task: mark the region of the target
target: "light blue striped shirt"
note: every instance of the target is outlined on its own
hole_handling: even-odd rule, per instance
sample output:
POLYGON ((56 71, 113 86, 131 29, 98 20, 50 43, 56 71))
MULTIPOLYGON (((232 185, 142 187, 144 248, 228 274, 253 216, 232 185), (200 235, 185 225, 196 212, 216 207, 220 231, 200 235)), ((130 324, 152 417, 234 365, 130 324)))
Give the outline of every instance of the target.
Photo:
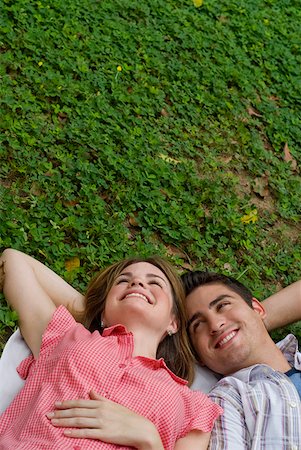
MULTIPOLYGON (((231 376, 223 377, 208 395, 224 409, 224 413, 215 423, 211 437, 210 450, 301 450, 301 403, 299 395, 294 385, 285 374, 276 371, 266 365, 256 365, 240 370, 231 376)), ((298 350, 298 341, 293 335, 289 335, 277 344, 292 367, 301 370, 301 354, 298 350)))

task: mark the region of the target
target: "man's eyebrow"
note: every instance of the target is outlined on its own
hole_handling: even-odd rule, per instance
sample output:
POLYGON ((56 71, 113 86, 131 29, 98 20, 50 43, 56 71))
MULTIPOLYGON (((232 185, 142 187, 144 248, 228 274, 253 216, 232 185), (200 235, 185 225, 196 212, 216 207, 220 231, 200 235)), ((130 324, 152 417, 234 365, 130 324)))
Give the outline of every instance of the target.
POLYGON ((233 297, 229 294, 221 294, 209 303, 209 309, 211 309, 218 303, 222 300, 224 300, 226 298, 231 298, 233 297))
MULTIPOLYGON (((232 298, 232 296, 228 294, 221 294, 209 303, 208 308, 208 309, 212 309, 218 303, 226 298, 232 298)), ((198 311, 188 320, 187 324, 187 328, 188 330, 190 326, 195 320, 203 317, 203 313, 202 313, 199 311, 198 311)))
MULTIPOLYGON (((166 280, 162 277, 156 274, 150 273, 145 275, 147 276, 145 277, 150 278, 155 278, 153 277, 161 279, 166 285, 168 284, 166 280)), ((116 277, 118 278, 122 276, 131 276, 133 275, 132 272, 124 272, 120 274, 116 277)))

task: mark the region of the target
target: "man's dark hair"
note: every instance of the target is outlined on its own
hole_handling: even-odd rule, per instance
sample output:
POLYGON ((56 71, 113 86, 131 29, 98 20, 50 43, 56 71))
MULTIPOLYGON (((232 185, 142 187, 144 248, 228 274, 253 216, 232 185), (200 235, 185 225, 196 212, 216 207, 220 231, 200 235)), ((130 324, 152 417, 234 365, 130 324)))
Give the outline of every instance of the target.
POLYGON ((227 287, 237 294, 253 309, 252 300, 253 296, 249 289, 241 283, 232 277, 212 272, 204 271, 191 271, 181 275, 182 283, 183 281, 186 297, 194 290, 200 286, 211 284, 219 284, 223 285, 227 287))

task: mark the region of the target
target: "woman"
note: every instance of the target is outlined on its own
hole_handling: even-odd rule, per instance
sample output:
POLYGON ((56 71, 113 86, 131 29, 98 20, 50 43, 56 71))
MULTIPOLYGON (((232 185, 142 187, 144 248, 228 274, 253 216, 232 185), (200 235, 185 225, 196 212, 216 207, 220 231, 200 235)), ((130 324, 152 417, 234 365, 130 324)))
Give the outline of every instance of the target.
POLYGON ((191 357, 184 329, 185 319, 182 307, 183 290, 180 282, 170 266, 160 258, 142 259, 129 259, 113 265, 99 274, 90 284, 86 297, 82 296, 53 272, 34 259, 16 250, 9 249, 4 251, 1 259, 4 264, 4 294, 9 304, 18 312, 21 331, 33 354, 19 366, 19 373, 27 380, 24 388, 0 418, 0 449, 7 449, 105 449, 134 447, 140 449, 206 449, 214 420, 220 415, 221 409, 202 394, 190 391, 179 376, 191 379, 191 357), (90 331, 75 321, 65 307, 78 317, 90 331), (164 365, 162 355, 169 369, 164 365))

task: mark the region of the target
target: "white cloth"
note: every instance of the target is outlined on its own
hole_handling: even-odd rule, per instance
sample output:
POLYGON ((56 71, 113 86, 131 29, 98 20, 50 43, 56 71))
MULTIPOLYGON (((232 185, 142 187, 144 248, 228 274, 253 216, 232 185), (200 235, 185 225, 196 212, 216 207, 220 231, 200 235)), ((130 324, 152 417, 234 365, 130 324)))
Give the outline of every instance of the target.
MULTIPOLYGON (((20 331, 18 329, 9 339, 6 344, 0 360, 0 414, 6 409, 23 386, 25 382, 19 376, 16 369, 23 359, 29 356, 30 351, 21 335, 20 331)), ((205 367, 197 366, 195 379, 191 387, 194 390, 199 390, 206 393, 214 386, 218 379, 214 373, 205 367)))
POLYGON ((30 350, 23 339, 19 330, 17 330, 9 339, 6 344, 0 360, 0 414, 4 411, 24 385, 24 380, 22 380, 16 370, 21 361, 30 355, 30 350))
POLYGON ((195 377, 191 387, 192 390, 198 390, 204 392, 204 393, 208 393, 219 380, 222 377, 219 377, 213 372, 211 370, 204 366, 196 365, 195 370, 195 377))

